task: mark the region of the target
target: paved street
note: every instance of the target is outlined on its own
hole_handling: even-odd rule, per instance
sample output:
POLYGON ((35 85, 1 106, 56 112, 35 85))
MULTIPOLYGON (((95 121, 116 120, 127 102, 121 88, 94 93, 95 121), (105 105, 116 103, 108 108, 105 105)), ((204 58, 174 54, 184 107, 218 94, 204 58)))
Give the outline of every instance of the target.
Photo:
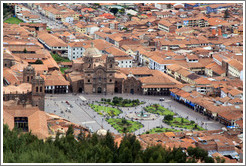
MULTIPOLYGON (((147 103, 140 105, 136 107, 119 107, 123 112, 118 117, 126 117, 126 114, 133 112, 140 113, 145 106, 157 103, 169 109, 178 114, 178 116, 185 118, 188 117, 188 120, 193 120, 200 126, 204 128, 209 130, 220 129, 224 126, 218 122, 211 120, 209 120, 204 116, 181 104, 177 102, 172 100, 169 96, 165 97, 165 101, 159 101, 160 96, 143 96, 127 94, 107 95, 91 95, 77 94, 76 96, 71 94, 62 94, 54 95, 46 94, 45 107, 45 111, 47 112, 56 114, 72 122, 91 128, 93 132, 94 132, 103 127, 105 129, 111 131, 109 132, 118 133, 113 127, 106 122, 104 117, 100 115, 88 106, 88 103, 92 103, 94 101, 100 101, 102 97, 111 99, 115 96, 131 99, 138 99, 147 103), (67 100, 73 107, 72 109, 66 102, 67 100), (63 111, 63 113, 60 112, 63 111), (204 125, 201 124, 204 123, 204 125)), ((162 122, 164 116, 160 116, 154 120, 142 120, 141 123, 145 126, 135 132, 136 135, 141 134, 145 132, 150 129, 160 126, 167 128, 171 128, 172 127, 162 122)))
POLYGON ((48 17, 41 15, 41 14, 38 10, 34 9, 36 10, 31 10, 31 13, 36 15, 40 16, 40 18, 42 22, 43 23, 47 23, 47 26, 51 28, 52 29, 67 29, 64 25, 59 23, 58 21, 49 19, 48 17))

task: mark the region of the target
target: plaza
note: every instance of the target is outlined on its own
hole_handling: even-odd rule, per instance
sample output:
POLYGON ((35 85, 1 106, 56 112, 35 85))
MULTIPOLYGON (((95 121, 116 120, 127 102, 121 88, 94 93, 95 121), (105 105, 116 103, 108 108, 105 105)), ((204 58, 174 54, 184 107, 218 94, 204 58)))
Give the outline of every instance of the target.
POLYGON ((131 120, 142 123, 143 127, 133 132, 137 135, 144 133, 149 130, 157 127, 173 129, 181 130, 185 130, 187 129, 182 129, 171 126, 163 122, 164 115, 158 115, 153 119, 144 120, 131 118, 127 118, 127 115, 132 114, 141 114, 145 107, 150 105, 157 104, 175 113, 175 117, 181 117, 186 119, 190 121, 194 121, 197 125, 207 130, 213 130, 220 129, 224 126, 218 122, 213 120, 208 120, 207 117, 173 100, 169 96, 165 97, 165 101, 159 101, 160 96, 149 96, 126 94, 104 95, 89 95, 79 94, 75 95, 71 94, 59 94, 53 95, 47 94, 45 97, 45 112, 52 113, 62 117, 74 123, 87 127, 90 131, 95 132, 100 129, 103 128, 115 134, 119 134, 119 132, 114 128, 106 121, 107 115, 101 115, 97 112, 93 110, 89 104, 94 104, 99 101, 103 98, 113 99, 115 96, 133 100, 138 99, 142 102, 143 100, 144 104, 139 105, 135 107, 117 107, 122 112, 118 115, 113 118, 126 118, 127 120, 131 120))

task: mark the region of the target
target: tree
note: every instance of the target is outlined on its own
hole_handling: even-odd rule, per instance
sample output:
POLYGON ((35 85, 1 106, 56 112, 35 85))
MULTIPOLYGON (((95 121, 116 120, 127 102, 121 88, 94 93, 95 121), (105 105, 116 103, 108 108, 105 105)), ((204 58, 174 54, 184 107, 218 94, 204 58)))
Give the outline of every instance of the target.
POLYGON ((118 97, 114 97, 112 101, 114 105, 120 104, 119 103, 119 98, 118 97))
POLYGON ((224 13, 224 19, 226 19, 230 17, 230 14, 228 9, 226 9, 224 13))
POLYGON ((118 8, 111 8, 110 11, 111 12, 112 12, 115 16, 118 11, 118 8))
POLYGON ((25 53, 27 53, 27 49, 25 47, 23 51, 25 53))
POLYGON ((127 121, 124 117, 122 120, 122 124, 126 124, 127 122, 127 121))
POLYGON ((170 3, 168 4, 167 5, 167 9, 171 9, 172 5, 170 3))
POLYGON ((173 115, 165 115, 164 120, 164 121, 168 121, 168 123, 173 120, 173 115))
POLYGON ((121 14, 125 14, 125 9, 123 8, 119 10, 120 15, 121 14))
POLYGON ((66 136, 71 135, 73 135, 74 132, 73 127, 71 124, 68 128, 67 133, 66 131, 66 136))
POLYGON ((184 123, 184 119, 182 117, 181 119, 181 124, 183 124, 184 123))
POLYGON ((34 64, 43 64, 43 62, 42 61, 38 59, 38 60, 35 61, 34 64))
POLYGON ((157 112, 159 105, 157 104, 153 104, 153 106, 157 112))
POLYGON ((190 122, 192 125, 196 122, 192 120, 190 122))
POLYGON ((214 163, 214 159, 211 157, 206 156, 204 161, 206 162, 204 163, 214 163))

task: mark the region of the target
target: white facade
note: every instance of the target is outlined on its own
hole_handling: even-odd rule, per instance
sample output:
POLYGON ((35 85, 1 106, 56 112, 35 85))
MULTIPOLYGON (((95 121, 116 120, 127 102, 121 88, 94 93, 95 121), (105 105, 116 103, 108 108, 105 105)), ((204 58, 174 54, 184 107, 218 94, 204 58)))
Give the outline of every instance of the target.
POLYGON ((73 23, 74 18, 72 17, 66 17, 65 20, 65 22, 70 23, 70 24, 73 23))
POLYGON ((163 72, 166 73, 166 68, 167 70, 166 66, 168 65, 172 65, 170 64, 160 64, 155 61, 151 59, 150 58, 149 68, 154 70, 158 70, 163 72))
POLYGON ((228 68, 228 70, 229 74, 230 74, 235 77, 240 77, 241 78, 243 74, 242 75, 243 71, 239 71, 234 67, 229 65, 228 68))
POLYGON ((15 5, 15 14, 16 14, 22 11, 31 11, 29 9, 21 5, 17 5, 19 4, 15 5))
POLYGON ((243 69, 240 73, 240 79, 243 80, 243 75, 244 77, 243 71, 243 69))
POLYGON ((169 32, 169 27, 163 25, 159 23, 158 25, 158 29, 162 30, 166 32, 169 32))
POLYGON ((45 86, 45 90, 48 91, 53 91, 53 93, 56 89, 56 87, 57 87, 61 88, 66 89, 66 93, 68 93, 68 86, 67 85, 63 85, 61 86, 45 86))
POLYGON ((92 33, 92 35, 101 28, 98 27, 96 26, 94 27, 87 27, 86 30, 87 34, 91 35, 92 33))
POLYGON ((46 46, 49 50, 58 51, 67 51, 68 49, 68 47, 58 46, 50 46, 44 42, 44 41, 39 38, 38 39, 39 41, 46 46))
POLYGON ((124 60, 117 60, 118 64, 119 67, 122 68, 131 68, 133 64, 131 59, 128 59, 124 60))
POLYGON ((68 46, 68 59, 70 60, 74 60, 83 56, 84 51, 85 53, 85 48, 81 47, 72 47, 68 46))
POLYGON ((167 9, 167 4, 155 3, 155 7, 159 9, 167 9))
POLYGON ((221 96, 219 97, 223 98, 227 96, 227 94, 223 91, 221 89, 221 96))
POLYGON ((221 62, 215 58, 213 56, 213 61, 219 65, 222 66, 222 62, 221 62))

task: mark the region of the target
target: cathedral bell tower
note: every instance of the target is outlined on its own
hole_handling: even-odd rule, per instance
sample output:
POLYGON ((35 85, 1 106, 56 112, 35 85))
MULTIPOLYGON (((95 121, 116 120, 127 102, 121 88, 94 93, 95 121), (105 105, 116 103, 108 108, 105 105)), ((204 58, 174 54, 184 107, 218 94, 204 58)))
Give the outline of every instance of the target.
POLYGON ((44 106, 45 102, 44 97, 45 99, 45 83, 43 78, 38 74, 38 75, 33 78, 35 79, 32 79, 32 106, 38 106, 40 110, 44 111, 44 106))
POLYGON ((23 83, 32 83, 32 81, 35 76, 35 70, 29 63, 28 66, 23 69, 23 83))
POLYGON ((115 69, 115 65, 116 65, 115 59, 113 55, 108 55, 106 61, 107 69, 110 70, 114 70, 115 69))

